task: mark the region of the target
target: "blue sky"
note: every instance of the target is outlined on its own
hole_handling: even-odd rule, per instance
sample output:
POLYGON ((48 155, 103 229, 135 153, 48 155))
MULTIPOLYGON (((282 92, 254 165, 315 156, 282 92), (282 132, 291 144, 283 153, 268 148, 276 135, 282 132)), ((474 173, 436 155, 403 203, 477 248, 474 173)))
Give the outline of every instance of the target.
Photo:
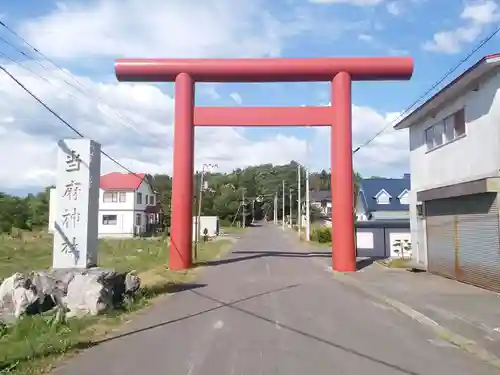
MULTIPOLYGON (((28 59, 0 41, 0 51, 19 62, 22 67, 0 57, 0 62, 32 90, 86 135, 102 143, 104 149, 134 171, 154 173, 171 172, 171 149, 164 146, 172 140, 172 106, 173 86, 169 84, 119 84, 114 77, 113 62, 116 57, 327 57, 350 56, 413 56, 415 63, 415 74, 409 82, 357 82, 353 89, 353 147, 363 142, 394 118, 464 56, 486 35, 498 26, 500 9, 494 0, 302 0, 95 0, 58 2, 33 0, 18 2, 3 0, 0 19, 51 59, 77 77, 75 81, 34 53, 6 30, 0 27, 0 35, 28 54, 28 59), (68 85, 82 82, 86 96, 68 85), (50 84, 27 72, 26 67, 47 79, 50 84)), ((0 191, 35 191, 54 181, 55 149, 56 139, 73 135, 3 75, 0 84, 3 100, 0 106, 0 157, 13 162, 0 166, 0 191)), ((329 167, 329 129, 284 128, 243 128, 231 129, 214 128, 197 131, 196 167, 205 162, 217 162, 222 170, 264 162, 283 163, 294 158, 316 170, 329 167)), ((206 84, 197 86, 197 105, 320 105, 330 102, 328 84, 206 84)), ((389 131, 355 155, 356 168, 364 175, 398 176, 408 171, 407 133, 389 131)), ((463 66, 451 79, 483 56, 500 50, 499 39, 495 37, 463 66)), ((104 160, 102 167, 103 173, 120 169, 114 164, 104 160)))

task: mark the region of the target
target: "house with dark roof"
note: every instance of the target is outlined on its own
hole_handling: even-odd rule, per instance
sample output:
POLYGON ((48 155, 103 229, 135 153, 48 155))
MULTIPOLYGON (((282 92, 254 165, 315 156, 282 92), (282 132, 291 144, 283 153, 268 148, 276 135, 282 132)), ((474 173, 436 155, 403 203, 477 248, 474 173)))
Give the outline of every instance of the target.
POLYGON ((143 173, 122 173, 114 172, 100 176, 100 183, 99 210, 99 222, 98 233, 99 237, 115 237, 124 238, 151 233, 162 224, 162 217, 161 206, 157 201, 156 194, 150 183, 151 176, 143 173))
MULTIPOLYGON (((328 190, 321 190, 319 191, 311 191, 310 196, 310 204, 315 210, 317 212, 322 216, 327 217, 331 217, 331 192, 328 190)), ((305 209, 305 202, 304 204, 304 211, 305 209)))
POLYGON ((357 221, 375 220, 409 220, 409 205, 410 175, 406 174, 401 178, 369 178, 360 180, 360 187, 356 209, 357 221))
POLYGON ((395 125, 394 129, 409 132, 410 167, 412 186, 409 197, 412 238, 415 260, 425 266, 428 271, 500 292, 500 235, 499 214, 500 166, 500 54, 485 56, 395 125))

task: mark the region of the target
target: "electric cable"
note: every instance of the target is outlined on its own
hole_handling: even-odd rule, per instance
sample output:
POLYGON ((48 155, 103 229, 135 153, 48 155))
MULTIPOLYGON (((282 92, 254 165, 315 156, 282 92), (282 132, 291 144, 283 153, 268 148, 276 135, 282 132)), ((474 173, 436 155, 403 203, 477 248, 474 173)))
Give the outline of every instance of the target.
POLYGON ((373 136, 353 150, 353 154, 354 154, 371 143, 382 134, 390 127, 392 127, 402 119, 403 119, 405 114, 407 113, 417 104, 423 99, 438 86, 443 82, 452 74, 464 63, 493 38, 500 30, 500 26, 499 26, 479 43, 463 58, 455 65, 452 67, 438 80, 427 90, 422 94, 403 111, 399 115, 396 119, 386 125, 373 136))

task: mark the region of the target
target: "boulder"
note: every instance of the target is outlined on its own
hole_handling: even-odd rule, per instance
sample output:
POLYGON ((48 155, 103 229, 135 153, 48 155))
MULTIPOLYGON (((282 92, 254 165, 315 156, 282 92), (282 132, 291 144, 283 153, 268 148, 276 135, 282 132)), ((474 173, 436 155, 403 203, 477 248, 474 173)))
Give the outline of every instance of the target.
POLYGON ((78 269, 61 269, 33 272, 26 276, 20 273, 15 273, 0 284, 0 320, 9 323, 23 315, 32 315, 55 311, 66 311, 66 317, 80 317, 88 314, 95 315, 114 309, 122 305, 125 298, 129 298, 136 294, 140 287, 140 280, 134 271, 127 273, 118 273, 114 270, 96 267, 84 270, 78 269))
POLYGON ((9 322, 20 317, 38 298, 36 291, 30 279, 20 273, 16 273, 3 281, 0 286, 0 320, 7 322, 9 322))

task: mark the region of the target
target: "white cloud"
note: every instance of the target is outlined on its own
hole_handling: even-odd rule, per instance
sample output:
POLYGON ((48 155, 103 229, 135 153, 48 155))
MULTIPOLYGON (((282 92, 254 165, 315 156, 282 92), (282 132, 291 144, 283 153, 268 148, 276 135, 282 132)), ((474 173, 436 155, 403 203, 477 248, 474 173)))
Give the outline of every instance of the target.
MULTIPOLYGON (((107 59, 105 77, 109 77, 112 67, 108 60, 118 56, 153 57, 243 57, 279 56, 290 36, 307 31, 316 24, 302 14, 281 21, 264 9, 264 0, 245 1, 241 0, 150 0, 147 8, 140 0, 99 0, 91 2, 66 2, 50 13, 26 21, 19 26, 20 33, 46 55, 77 68, 80 61, 97 61, 101 58, 107 59)), ((104 150, 133 171, 153 173, 172 173, 173 101, 158 85, 146 84, 106 83, 95 77, 78 76, 78 80, 84 84, 90 99, 71 89, 62 80, 70 80, 59 71, 42 70, 38 65, 25 65, 44 75, 51 83, 42 81, 16 66, 5 65, 31 90, 87 136, 101 142, 104 150), (68 89, 77 99, 71 98, 68 89)), ((56 140, 75 135, 5 76, 0 73, 0 156, 5 162, 0 169, 1 188, 14 189, 43 186, 54 182, 54 170, 56 159, 56 140)), ((199 128, 196 132, 196 166, 209 162, 218 163, 221 170, 261 163, 286 163, 292 159, 305 161, 307 141, 279 132, 255 139, 241 128, 199 128)), ((403 135, 387 133, 355 157, 362 172, 370 168, 373 174, 383 174, 400 167, 407 151, 400 139, 403 135)), ((371 109, 354 107, 354 146, 385 123, 385 116, 371 109)), ((324 135, 313 140, 312 148, 316 150, 315 167, 320 168, 329 166, 329 144, 324 135)), ((216 85, 202 84, 197 91, 211 100, 231 99, 238 104, 243 102, 240 93, 234 92, 224 99, 216 85)), ((110 161, 103 157, 102 172, 120 169, 110 161)), ((369 1, 356 0, 354 5, 369 5, 369 1)), ((95 68, 100 69, 103 65, 96 63, 95 68)), ((371 0, 372 6, 381 1, 371 0)))
MULTIPOLYGON (((101 143, 104 150, 133 171, 155 173, 172 173, 173 99, 161 91, 157 86, 145 84, 103 84, 78 76, 79 81, 84 83, 90 97, 98 96, 113 106, 113 110, 98 102, 79 94, 76 100, 69 96, 67 86, 61 91, 63 77, 60 71, 48 72, 44 69, 44 75, 52 84, 40 80, 17 67, 7 66, 9 70, 36 95, 42 98, 66 120, 87 136, 101 143), (116 116, 116 110, 122 114, 121 118, 116 116), (134 122, 122 120, 125 116, 134 122), (58 91, 66 94, 57 95, 58 91)), ((56 143, 58 139, 77 136, 44 109, 5 75, 0 75, 0 90, 2 97, 0 105, 0 158, 5 161, 0 169, 2 188, 40 187, 54 182, 54 171, 56 160, 56 143)), ((306 141, 278 133, 256 141, 246 137, 237 128, 199 128, 196 132, 196 166, 209 161, 219 163, 222 171, 249 165, 268 162, 285 163, 292 159, 304 158, 306 147, 306 141)), ((103 156, 102 172, 108 172, 121 169, 103 156)))
POLYGON ((470 1, 466 3, 460 17, 463 22, 462 25, 453 30, 440 31, 434 34, 433 39, 424 43, 423 48, 430 51, 451 54, 460 52, 464 46, 476 40, 484 30, 486 26, 496 22, 500 19, 500 10, 496 1, 492 0, 480 0, 476 1, 470 1))
POLYGON ((388 12, 393 15, 396 16, 402 13, 402 8, 401 4, 395 1, 391 1, 393 2, 389 2, 386 6, 388 12))
POLYGON ((373 39, 374 39, 372 35, 364 34, 360 34, 358 37, 358 38, 360 41, 369 42, 373 41, 373 39))
POLYGON ((308 0, 312 3, 321 4, 347 4, 355 6, 372 6, 380 4, 384 2, 386 0, 308 0))
POLYGON ((236 104, 241 105, 243 102, 242 98, 240 94, 236 92, 232 92, 229 96, 231 97, 236 104))
MULTIPOLYGON (((409 172, 409 142, 407 130, 395 131, 392 126, 388 126, 387 131, 383 133, 368 145, 363 147, 355 154, 353 159, 355 168, 363 176, 381 175, 389 177, 397 177, 409 172)), ((353 137, 353 148, 363 144, 385 126, 391 125, 400 113, 390 113, 382 114, 369 107, 353 105, 352 117, 353 137)), ((309 162, 317 169, 322 166, 316 165, 316 160, 326 153, 330 156, 330 143, 331 141, 329 128, 316 128, 315 135, 313 139, 313 151, 309 156, 309 162)))
POLYGON ((59 6, 51 13, 30 20, 22 24, 19 30, 21 35, 49 56, 62 59, 109 57, 210 57, 227 56, 240 57, 263 56, 279 56, 282 47, 281 40, 303 26, 298 22, 285 25, 263 9, 263 0, 246 1, 240 0, 174 0, 170 1, 150 0, 146 6, 142 0, 101 0, 89 2, 69 2, 59 6))

